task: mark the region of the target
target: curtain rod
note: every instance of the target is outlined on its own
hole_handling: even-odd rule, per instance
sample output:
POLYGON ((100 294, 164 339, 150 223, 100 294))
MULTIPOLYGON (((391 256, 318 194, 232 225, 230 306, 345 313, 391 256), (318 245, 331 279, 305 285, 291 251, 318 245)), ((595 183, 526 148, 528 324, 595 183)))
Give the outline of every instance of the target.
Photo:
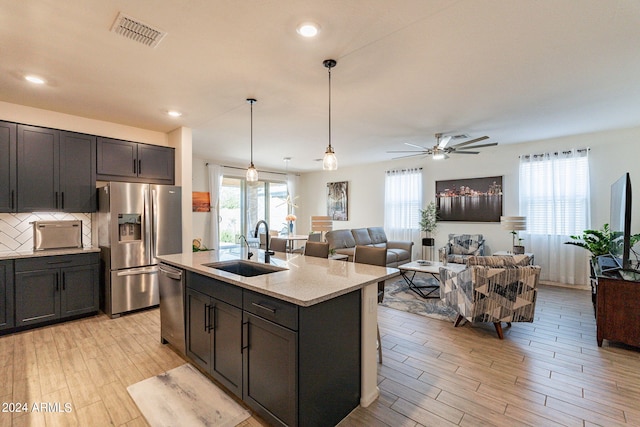
POLYGON ((420 170, 424 169, 421 167, 417 167, 419 168, 413 168, 397 170, 386 170, 385 173, 396 172, 404 172, 416 170, 420 170))
MULTIPOLYGON (((289 175, 289 173, 278 172, 268 171, 262 170, 258 170, 258 172, 270 173, 272 174, 289 175)), ((246 168, 237 167, 233 166, 220 165, 221 167, 233 169, 242 170, 246 170, 246 168)), ((211 163, 208 162, 204 164, 207 166, 211 163)), ((299 174, 291 173, 290 174, 294 175, 298 175, 299 174)))
MULTIPOLYGON (((518 156, 520 158, 524 157, 527 158, 533 156, 534 158, 539 156, 543 156, 546 154, 552 155, 565 154, 569 154, 573 151, 569 150, 567 151, 558 151, 550 153, 530 154, 518 156)), ((579 153, 587 152, 591 151, 589 147, 585 148, 577 149, 575 150, 579 153)))

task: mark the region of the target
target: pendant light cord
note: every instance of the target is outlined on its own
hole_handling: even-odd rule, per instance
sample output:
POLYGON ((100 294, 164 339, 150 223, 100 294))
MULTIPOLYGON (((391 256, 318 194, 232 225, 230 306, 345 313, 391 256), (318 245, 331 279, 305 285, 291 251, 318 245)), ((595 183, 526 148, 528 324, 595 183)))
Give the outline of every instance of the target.
POLYGON ((250 150, 251 148, 250 156, 250 161, 252 166, 253 164, 253 102, 250 102, 250 114, 251 118, 250 137, 250 150))
POLYGON ((329 101, 328 110, 329 114, 328 115, 328 120, 329 140, 329 148, 331 148, 331 136, 332 132, 331 131, 331 70, 332 66, 329 66, 328 69, 329 92, 329 98, 328 96, 329 101))

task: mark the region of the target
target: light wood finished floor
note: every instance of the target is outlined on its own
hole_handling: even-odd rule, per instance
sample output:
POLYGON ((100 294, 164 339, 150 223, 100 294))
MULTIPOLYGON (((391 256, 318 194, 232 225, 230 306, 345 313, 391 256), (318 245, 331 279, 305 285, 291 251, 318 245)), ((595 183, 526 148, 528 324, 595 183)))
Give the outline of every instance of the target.
MULTIPOLYGON (((603 348, 596 347, 595 324, 589 291, 540 286, 535 323, 515 323, 505 330, 505 340, 498 340, 492 325, 465 325, 454 329, 451 323, 427 318, 379 306, 379 320, 384 350, 384 362, 379 367, 380 398, 369 407, 356 409, 340 426, 542 426, 640 426, 640 350, 605 341, 603 348)), ((159 342, 159 311, 154 309, 111 320, 103 315, 11 335, 0 338, 0 402, 52 402, 71 403, 72 411, 68 413, 0 413, 0 426, 66 426, 143 426, 147 425, 125 390, 128 385, 181 365, 185 361, 159 342)), ((240 425, 244 427, 263 425, 259 419, 252 418, 240 425)))

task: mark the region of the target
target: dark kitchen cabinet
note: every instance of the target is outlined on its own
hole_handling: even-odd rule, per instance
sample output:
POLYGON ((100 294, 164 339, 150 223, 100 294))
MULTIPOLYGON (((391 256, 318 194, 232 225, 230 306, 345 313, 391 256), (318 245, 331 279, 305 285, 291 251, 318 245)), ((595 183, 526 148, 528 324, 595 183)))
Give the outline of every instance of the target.
POLYGON ((0 212, 16 212, 16 124, 0 121, 0 212))
POLYGON ((193 362, 239 397, 271 425, 310 426, 335 425, 360 404, 360 292, 356 291, 309 307, 303 307, 188 271, 186 297, 186 341, 187 355, 193 362))
POLYGON ((95 172, 94 166, 95 152, 95 137, 86 135, 32 126, 18 125, 17 132, 17 208, 18 212, 51 211, 78 212, 96 212, 95 172))
POLYGON ((244 346, 243 361, 244 369, 243 400, 251 407, 263 415, 268 414, 268 418, 275 418, 278 424, 292 426, 297 424, 297 404, 298 400, 297 385, 297 333, 287 328, 264 319, 251 313, 244 312, 244 346))
POLYGON ((164 147, 121 140, 98 137, 97 142, 97 179, 102 180, 139 182, 170 184, 174 184, 174 173, 175 151, 172 147, 164 147))
POLYGON ((40 257, 15 260, 15 327, 26 326, 97 312, 99 305, 99 285, 98 281, 99 265, 99 253, 94 253, 84 254, 40 257))
POLYGON ((195 274, 188 274, 187 283, 191 285, 186 291, 186 352, 199 366, 239 397, 242 397, 242 354, 241 341, 242 309, 229 303, 233 302, 240 305, 242 298, 241 289, 232 287, 227 284, 195 274), (215 295, 229 302, 210 296, 215 295), (206 294, 194 289, 205 290, 206 294))
POLYGON ((14 327, 14 301, 13 264, 13 260, 1 260, 0 263, 0 331, 14 327))

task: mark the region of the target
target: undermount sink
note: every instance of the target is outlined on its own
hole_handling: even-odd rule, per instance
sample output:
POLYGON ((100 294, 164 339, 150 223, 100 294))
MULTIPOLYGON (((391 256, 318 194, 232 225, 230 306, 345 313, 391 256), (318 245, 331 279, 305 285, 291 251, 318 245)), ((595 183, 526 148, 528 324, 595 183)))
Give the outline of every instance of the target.
POLYGON ((265 264, 261 264, 243 260, 231 260, 229 261, 225 261, 206 264, 202 264, 205 266, 224 271, 245 277, 251 277, 286 270, 286 268, 265 264))

